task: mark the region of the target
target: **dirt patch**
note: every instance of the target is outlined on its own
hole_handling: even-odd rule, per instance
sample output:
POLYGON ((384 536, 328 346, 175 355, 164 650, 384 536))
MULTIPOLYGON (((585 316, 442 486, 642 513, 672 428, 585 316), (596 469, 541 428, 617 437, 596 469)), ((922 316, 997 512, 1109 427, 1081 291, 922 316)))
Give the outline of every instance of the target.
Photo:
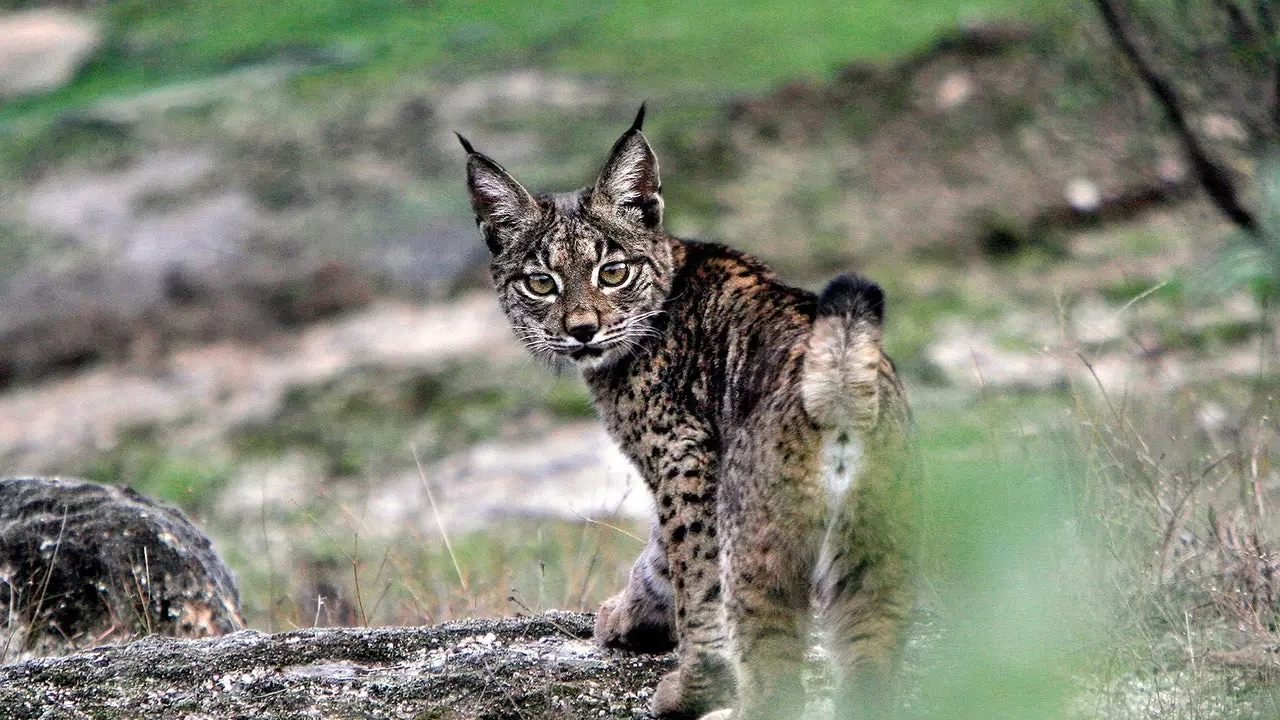
POLYGON ((761 97, 740 99, 726 108, 723 125, 695 141, 692 153, 706 161, 728 156, 739 171, 732 181, 720 180, 718 234, 795 265, 800 258, 836 265, 872 255, 896 254, 910 248, 935 248, 966 260, 1015 253, 1032 244, 1053 244, 1062 230, 1130 217, 1148 207, 1185 201, 1193 189, 1179 153, 1159 118, 1085 22, 1070 30, 1003 25, 975 27, 944 38, 927 51, 892 65, 854 64, 841 69, 833 81, 819 84, 793 83, 761 97))
POLYGON ((140 424, 163 426, 190 441, 220 436, 230 427, 267 418, 279 410, 283 395, 294 385, 323 382, 346 368, 362 364, 416 365, 427 366, 454 358, 519 352, 494 301, 482 295, 428 309, 404 303, 384 303, 352 316, 317 324, 297 335, 270 343, 222 342, 155 356, 150 363, 110 363, 57 380, 0 394, 0 456, 11 469, 57 470, 115 443, 121 431, 140 424))

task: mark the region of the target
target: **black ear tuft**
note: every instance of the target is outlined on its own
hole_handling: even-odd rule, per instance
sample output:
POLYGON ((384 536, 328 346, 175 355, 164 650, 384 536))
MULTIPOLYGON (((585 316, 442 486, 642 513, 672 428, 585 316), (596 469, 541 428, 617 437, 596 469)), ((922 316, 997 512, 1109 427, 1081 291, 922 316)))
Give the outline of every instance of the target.
POLYGON ((642 103, 630 129, 629 132, 638 132, 642 130, 642 126, 645 117, 646 103, 642 103))
POLYGON ((455 131, 455 135, 456 135, 464 150, 469 154, 475 154, 476 152, 470 142, 464 137, 459 133, 455 131))

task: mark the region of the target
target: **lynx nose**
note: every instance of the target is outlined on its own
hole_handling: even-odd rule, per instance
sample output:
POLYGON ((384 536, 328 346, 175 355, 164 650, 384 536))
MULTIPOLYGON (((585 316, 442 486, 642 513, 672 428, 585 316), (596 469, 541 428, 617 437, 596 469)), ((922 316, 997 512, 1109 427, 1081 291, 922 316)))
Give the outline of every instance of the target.
POLYGON ((579 342, 585 344, 589 342, 594 336, 598 330, 598 326, 594 323, 583 323, 576 324, 568 328, 569 335, 579 342))

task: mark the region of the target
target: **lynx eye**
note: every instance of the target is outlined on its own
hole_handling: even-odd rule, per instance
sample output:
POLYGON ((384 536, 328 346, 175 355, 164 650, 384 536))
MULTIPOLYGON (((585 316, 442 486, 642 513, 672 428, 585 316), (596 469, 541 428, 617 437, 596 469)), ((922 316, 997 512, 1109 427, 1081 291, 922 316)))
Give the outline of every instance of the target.
POLYGON ((631 273, 628 264, 624 262, 616 262, 602 266, 598 273, 599 280, 601 285, 613 287, 619 286, 625 283, 631 273))
POLYGON ((554 280, 551 276, 544 274, 534 274, 526 277, 524 283, 529 292, 537 296, 546 296, 552 294, 556 289, 556 284, 554 280))

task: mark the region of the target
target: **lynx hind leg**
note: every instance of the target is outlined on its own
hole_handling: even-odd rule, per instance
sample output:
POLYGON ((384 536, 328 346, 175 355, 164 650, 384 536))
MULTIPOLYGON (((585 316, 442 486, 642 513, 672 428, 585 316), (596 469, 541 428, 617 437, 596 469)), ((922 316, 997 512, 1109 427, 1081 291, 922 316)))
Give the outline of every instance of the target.
POLYGON ((594 639, 603 647, 647 653, 657 653, 672 650, 676 645, 675 632, 674 599, 666 553, 656 524, 643 551, 632 566, 627 586, 623 591, 604 601, 597 614, 594 631, 594 639))
POLYGON ((680 668, 669 673, 659 682, 650 705, 650 711, 653 716, 665 720, 691 720, 714 715, 717 709, 731 702, 736 687, 731 665, 722 654, 704 654, 692 661, 681 658, 680 668))
POLYGON ((822 596, 821 616, 826 646, 832 658, 836 681, 835 718, 891 718, 898 698, 896 682, 912 600, 900 562, 884 559, 873 561, 855 554, 828 567, 819 583, 822 596), (851 593, 847 588, 859 588, 851 593))
POLYGON ((815 573, 815 589, 821 630, 836 673, 835 718, 893 718, 898 695, 896 686, 897 672, 914 599, 907 567, 907 509, 902 502, 902 476, 911 467, 896 449, 898 444, 876 434, 868 438, 868 445, 852 489, 831 520, 815 573))
POLYGON ((777 518, 769 522, 748 515, 740 519, 736 539, 726 560, 725 575, 729 591, 725 607, 731 632, 733 653, 737 669, 738 701, 732 716, 739 720, 792 720, 801 716, 804 708, 803 674, 809 641, 812 555, 805 540, 813 525, 800 518, 777 518))

